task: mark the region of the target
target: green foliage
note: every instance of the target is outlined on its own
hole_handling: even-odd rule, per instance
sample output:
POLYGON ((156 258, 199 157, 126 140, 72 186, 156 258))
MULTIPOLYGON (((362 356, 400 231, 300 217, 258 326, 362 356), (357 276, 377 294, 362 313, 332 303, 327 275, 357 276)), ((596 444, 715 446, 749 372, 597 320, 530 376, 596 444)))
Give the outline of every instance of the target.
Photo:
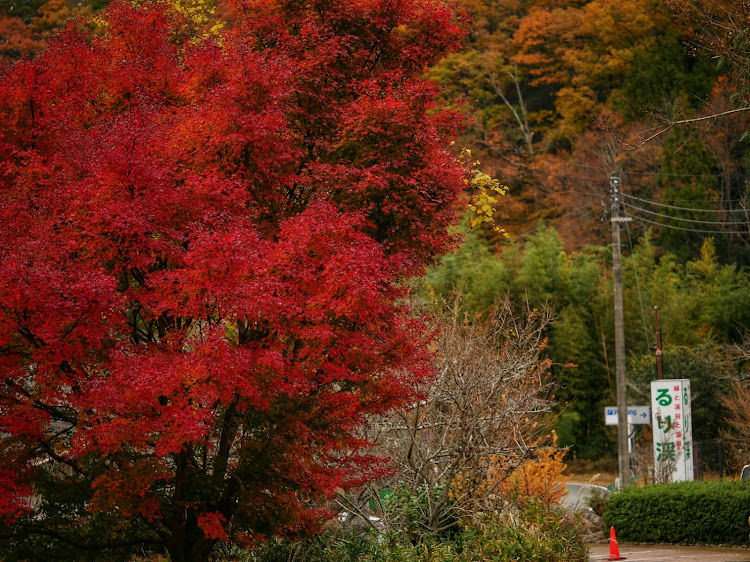
POLYGON ((602 517, 606 511, 606 501, 609 496, 608 492, 599 487, 592 487, 590 492, 585 496, 584 501, 585 505, 591 509, 598 516, 602 517))
POLYGON ((440 531, 436 533, 430 530, 430 521, 431 507, 438 503, 445 488, 446 484, 440 484, 433 487, 422 485, 413 488, 403 482, 378 502, 378 511, 392 526, 397 528, 400 540, 404 540, 411 544, 420 543, 427 535, 437 540, 444 540, 453 535, 459 527, 459 521, 451 511, 450 504, 444 507, 444 511, 447 515, 443 517, 440 531))
POLYGON ((520 512, 518 519, 514 521, 504 521, 496 517, 480 523, 474 528, 468 530, 476 533, 476 539, 470 533, 464 534, 464 547, 465 557, 456 559, 468 562, 480 562, 487 560, 502 562, 510 562, 519 560, 544 562, 588 560, 588 550, 581 538, 582 524, 579 518, 562 510, 548 510, 537 504, 531 504, 520 512))
POLYGON ((723 265, 719 262, 712 238, 708 238, 702 242, 696 257, 683 262, 673 254, 667 253, 657 257, 657 248, 648 232, 643 238, 638 241, 632 254, 624 258, 623 274, 626 306, 626 325, 633 326, 629 343, 630 349, 643 352, 649 348, 646 334, 635 326, 643 325, 643 310, 651 311, 654 306, 660 306, 663 335, 666 346, 687 345, 700 345, 708 341, 722 342, 739 340, 742 332, 748 325, 750 309, 747 305, 750 289, 748 282, 748 270, 731 264, 723 265))
POLYGON ((556 397, 577 421, 566 431, 562 429, 562 443, 577 445, 577 454, 586 457, 598 457, 608 451, 609 444, 601 419, 601 410, 608 400, 610 383, 603 356, 603 320, 609 307, 602 267, 605 253, 595 247, 570 256, 563 251, 562 242, 555 229, 540 222, 535 232, 522 245, 515 241, 505 245, 501 259, 494 255, 486 243, 473 232, 469 233, 459 251, 442 259, 443 267, 433 269, 428 275, 426 289, 445 296, 457 290, 462 292, 464 304, 469 312, 483 312, 497 299, 505 295, 536 308, 552 305, 557 309, 557 320, 549 334, 549 356, 553 361, 553 372, 559 387, 556 397))
POLYGON ((456 252, 442 257, 440 266, 432 268, 428 273, 425 285, 426 292, 447 296, 458 292, 462 294, 462 304, 470 312, 486 311, 507 289, 510 273, 506 265, 492 253, 488 245, 476 232, 464 227, 464 242, 456 252))
POLYGON ((633 386, 634 398, 641 401, 649 399, 649 382, 656 378, 656 366, 652 348, 653 342, 651 316, 652 306, 659 306, 662 328, 664 378, 690 378, 693 390, 694 428, 696 439, 715 439, 723 422, 724 413, 719 399, 728 389, 727 379, 732 373, 721 360, 719 346, 724 343, 737 341, 750 324, 750 281, 747 269, 719 263, 712 239, 707 239, 700 248, 700 256, 683 264, 672 254, 664 254, 657 261, 655 249, 648 236, 639 241, 633 254, 624 259, 624 276, 628 346, 631 353, 628 364, 628 376, 633 386))
POLYGON ((719 199, 718 180, 716 172, 717 164, 702 140, 694 132, 684 128, 674 128, 665 141, 662 159, 662 168, 656 183, 665 190, 661 202, 678 207, 695 210, 679 210, 670 208, 666 214, 679 220, 661 221, 676 228, 663 229, 659 238, 660 245, 667 251, 675 255, 683 262, 696 257, 705 238, 704 233, 688 232, 690 230, 710 230, 714 227, 688 222, 699 220, 707 220, 707 214, 700 211, 712 208, 708 202, 719 199))
POLYGON ((540 306, 556 301, 559 296, 564 293, 566 286, 563 270, 566 259, 562 246, 562 242, 556 231, 540 221, 535 234, 526 242, 523 260, 516 279, 519 286, 529 293, 531 305, 540 306))
POLYGON ((370 533, 352 535, 350 530, 340 529, 306 542, 273 541, 245 558, 246 562, 282 562, 293 559, 300 562, 483 562, 490 560, 497 562, 583 562, 588 560, 588 550, 581 537, 582 525, 580 518, 562 510, 549 510, 537 504, 532 504, 517 512, 493 515, 478 521, 468 522, 462 526, 462 532, 450 540, 431 538, 415 544, 406 541, 401 533, 381 535, 370 533))
POLYGON ((687 482, 654 485, 641 488, 633 487, 619 491, 608 498, 603 523, 605 527, 616 526, 619 541, 629 541, 683 544, 725 544, 748 545, 748 517, 750 513, 750 483, 743 481, 732 481, 722 480, 711 482, 687 482))
POLYGON ((580 415, 568 408, 560 414, 555 425, 555 431, 558 437, 558 442, 559 446, 569 448, 574 446, 577 441, 577 431, 580 426, 580 415))
MULTIPOLYGON (((718 349, 711 342, 696 346, 668 346, 663 351, 663 365, 665 378, 688 378, 691 382, 693 413, 693 438, 698 441, 716 439, 723 424, 726 412, 722 404, 722 398, 729 392, 730 386, 729 378, 731 374, 726 365, 717 360, 718 349)), ((628 377, 631 384, 631 400, 640 403, 650 403, 650 381, 655 378, 655 359, 651 356, 642 356, 629 364, 628 377)))
POLYGON ((592 328, 592 311, 579 305, 570 305, 562 310, 552 332, 552 351, 563 386, 559 393, 559 398, 570 405, 571 413, 576 415, 578 422, 573 428, 574 441, 577 445, 577 455, 587 458, 598 458, 609 450, 600 414, 609 396, 609 382, 605 374, 600 361, 601 345, 594 339, 596 334, 592 328), (564 365, 571 362, 575 364, 568 366, 564 365))
POLYGON ((705 57, 692 57, 686 51, 685 46, 676 29, 669 29, 662 35, 657 35, 633 47, 630 57, 630 70, 625 76, 625 81, 621 89, 611 99, 612 105, 631 119, 644 118, 651 110, 661 111, 677 100, 684 100, 691 108, 696 109, 708 95, 714 82, 716 73, 715 66, 705 57))
MULTIPOLYGON (((500 257, 472 230, 457 253, 442 258, 444 266, 430 271, 426 289, 446 296, 459 289, 464 295, 463 301, 469 313, 484 312, 497 298, 506 295, 535 307, 554 305, 557 319, 549 331, 548 351, 554 378, 559 386, 555 397, 565 412, 557 429, 563 445, 573 445, 575 454, 582 458, 597 458, 612 451, 612 442, 602 422, 602 407, 614 403, 614 342, 612 320, 611 252, 605 247, 589 247, 577 253, 567 254, 555 229, 540 222, 535 232, 524 241, 512 240, 504 246, 500 257)), ((656 246, 649 232, 623 257, 623 270, 629 377, 634 385, 634 399, 648 400, 649 381, 656 377, 652 315, 653 306, 660 307, 664 353, 664 377, 692 379, 697 439, 717 439, 723 413, 718 400, 726 385, 720 378, 729 375, 716 359, 717 347, 723 343, 740 341, 743 331, 750 327, 750 271, 735 265, 721 263, 712 239, 704 240, 695 257, 684 262, 656 246)))
POLYGON ((740 268, 732 264, 723 265, 719 263, 713 239, 708 237, 701 246, 700 257, 687 263, 685 271, 689 292, 693 294, 693 301, 697 310, 694 313, 700 331, 705 333, 705 337, 710 337, 725 341, 735 342, 740 340, 750 324, 750 309, 747 304, 750 293, 750 273, 747 268, 740 268))

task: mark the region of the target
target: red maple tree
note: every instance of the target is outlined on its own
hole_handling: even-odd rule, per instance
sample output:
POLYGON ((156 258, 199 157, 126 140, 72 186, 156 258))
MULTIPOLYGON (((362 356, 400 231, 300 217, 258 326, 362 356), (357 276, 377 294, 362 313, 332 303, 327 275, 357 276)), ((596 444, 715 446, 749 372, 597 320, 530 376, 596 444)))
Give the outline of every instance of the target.
POLYGON ((164 2, 118 3, 107 9, 95 34, 72 23, 40 57, 0 69, 0 517, 0 546, 20 558, 117 556, 134 550, 168 551, 173 561, 206 560, 218 540, 248 541, 315 530, 323 514, 318 506, 337 489, 356 485, 382 470, 355 435, 366 414, 386 411, 409 400, 410 380, 430 373, 425 327, 407 309, 404 279, 418 274, 453 242, 446 232, 465 172, 445 148, 461 124, 461 116, 435 104, 436 87, 423 77, 424 68, 461 39, 462 21, 444 0, 235 0, 232 21, 218 40, 198 36, 185 18, 164 2))

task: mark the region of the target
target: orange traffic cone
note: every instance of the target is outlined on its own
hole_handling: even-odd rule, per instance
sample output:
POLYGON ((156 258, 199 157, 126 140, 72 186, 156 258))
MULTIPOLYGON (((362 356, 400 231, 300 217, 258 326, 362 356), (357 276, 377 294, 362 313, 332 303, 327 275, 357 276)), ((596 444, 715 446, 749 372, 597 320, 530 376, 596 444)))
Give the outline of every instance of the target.
POLYGON ((609 544, 610 545, 609 552, 609 558, 606 560, 610 561, 625 560, 625 558, 620 556, 620 554, 614 527, 612 526, 610 531, 610 535, 609 544))

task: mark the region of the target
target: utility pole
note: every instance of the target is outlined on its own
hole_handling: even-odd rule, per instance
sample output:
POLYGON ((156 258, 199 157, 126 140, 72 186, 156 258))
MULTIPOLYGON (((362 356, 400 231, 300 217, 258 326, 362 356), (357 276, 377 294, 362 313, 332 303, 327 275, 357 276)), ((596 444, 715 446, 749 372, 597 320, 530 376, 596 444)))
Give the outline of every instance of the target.
POLYGON ((624 314, 622 284, 620 224, 631 219, 621 216, 620 176, 614 171, 610 177, 612 204, 613 270, 614 300, 615 354, 616 364, 616 387, 618 414, 618 455, 619 477, 620 486, 624 488, 630 485, 630 462, 628 426, 627 419, 627 397, 624 330, 624 314))
POLYGON ((654 312, 656 340, 656 350, 657 376, 658 380, 662 380, 662 357, 661 334, 660 324, 659 317, 659 311, 658 306, 654 306, 654 312))

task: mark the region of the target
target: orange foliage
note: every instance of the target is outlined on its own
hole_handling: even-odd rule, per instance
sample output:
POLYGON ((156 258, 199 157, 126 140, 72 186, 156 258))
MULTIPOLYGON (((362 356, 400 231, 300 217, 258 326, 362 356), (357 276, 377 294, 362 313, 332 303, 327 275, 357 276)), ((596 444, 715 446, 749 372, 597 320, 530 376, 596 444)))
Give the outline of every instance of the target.
POLYGON ((0 59, 11 60, 29 55, 40 50, 43 44, 33 33, 31 29, 25 24, 21 18, 4 15, 0 15, 0 59))
POLYGON ((36 31, 47 35, 54 30, 63 26, 70 20, 74 18, 79 18, 88 19, 92 14, 91 7, 87 5, 81 5, 73 6, 66 0, 49 0, 38 9, 38 16, 33 19, 32 28, 36 31))
POLYGON ((455 477, 451 485, 452 490, 451 497, 455 498, 467 493, 472 486, 474 489, 471 495, 482 499, 484 503, 495 504, 499 501, 508 500, 518 505, 522 505, 534 500, 548 507, 559 504, 566 493, 562 475, 567 466, 563 460, 567 450, 557 448, 557 434, 552 430, 552 446, 541 446, 540 442, 533 444, 530 458, 523 460, 519 451, 503 456, 492 456, 489 461, 491 465, 487 473, 487 477, 481 484, 471 480, 468 475, 460 474, 455 477))
POLYGON ((523 504, 533 500, 548 506, 559 504, 566 493, 564 484, 562 480, 562 474, 566 467, 563 458, 567 450, 556 448, 557 438, 553 431, 553 447, 538 448, 533 458, 525 462, 508 478, 502 482, 501 487, 505 494, 516 503, 523 504))

